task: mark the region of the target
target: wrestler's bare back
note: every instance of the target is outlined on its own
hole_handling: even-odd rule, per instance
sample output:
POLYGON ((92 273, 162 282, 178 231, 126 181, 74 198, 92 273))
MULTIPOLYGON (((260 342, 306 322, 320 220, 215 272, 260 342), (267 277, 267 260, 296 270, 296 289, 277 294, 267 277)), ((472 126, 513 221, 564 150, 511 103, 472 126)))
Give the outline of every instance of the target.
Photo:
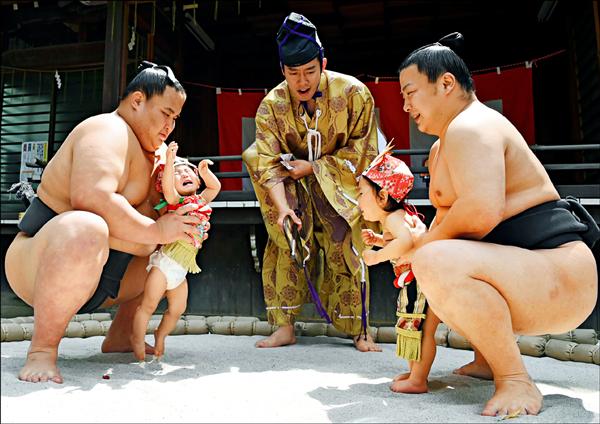
MULTIPOLYGON (((73 210, 71 199, 71 182, 73 159, 73 149, 76 143, 91 132, 102 131, 121 135, 124 143, 127 143, 127 150, 124 167, 117 163, 117 167, 122 167, 122 172, 120 176, 116 193, 123 195, 132 206, 137 207, 147 200, 151 193, 148 175, 152 172, 153 160, 153 155, 143 151, 138 140, 130 127, 116 112, 97 115, 87 119, 75 127, 68 136, 59 150, 45 168, 42 180, 38 188, 37 193, 41 200, 57 213, 73 210)), ((122 161, 117 157, 111 157, 110 152, 97 152, 110 165, 115 165, 114 161, 122 161)), ((95 166, 84 166, 83 170, 91 173, 95 172, 95 166)))
MULTIPOLYGON (((468 128, 473 122, 477 123, 477 131, 485 138, 501 144, 504 150, 505 174, 505 205, 503 220, 540 203, 552 200, 559 199, 559 195, 550 180, 543 167, 529 148, 521 135, 503 115, 475 100, 452 121, 446 133, 454 133, 462 128, 468 128)), ((446 158, 448 145, 442 136, 431 148, 429 159, 429 170, 431 177, 429 193, 432 204, 436 209, 436 225, 441 222, 448 210, 457 199, 457 195, 452 183, 452 170, 448 167, 448 163, 446 158)), ((479 161, 457 164, 459 166, 487 169, 487 157, 479 161)), ((476 173, 483 172, 476 169, 476 173)), ((478 180, 472 183, 477 184, 478 180)))

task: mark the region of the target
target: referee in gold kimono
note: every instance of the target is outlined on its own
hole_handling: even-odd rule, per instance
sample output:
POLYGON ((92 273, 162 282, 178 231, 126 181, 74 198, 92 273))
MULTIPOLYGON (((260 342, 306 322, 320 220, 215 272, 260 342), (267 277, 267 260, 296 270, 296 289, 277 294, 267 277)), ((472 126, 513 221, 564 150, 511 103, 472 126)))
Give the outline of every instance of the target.
POLYGON ((295 343, 294 321, 305 303, 312 301, 323 318, 340 331, 353 337, 356 348, 361 351, 381 351, 367 332, 369 296, 368 275, 360 256, 364 247, 361 237, 361 227, 366 227, 357 205, 358 188, 356 179, 377 154, 377 135, 373 98, 367 87, 354 77, 326 70, 327 61, 315 27, 306 17, 292 12, 284 21, 277 35, 280 66, 285 80, 269 92, 259 106, 256 116, 256 140, 242 155, 256 193, 269 237, 265 250, 262 274, 265 300, 269 322, 280 327, 269 337, 256 343, 256 347, 277 347, 295 343), (285 236, 284 221, 290 221, 297 227, 300 236, 295 254, 305 259, 306 270, 293 258, 289 237, 285 236))

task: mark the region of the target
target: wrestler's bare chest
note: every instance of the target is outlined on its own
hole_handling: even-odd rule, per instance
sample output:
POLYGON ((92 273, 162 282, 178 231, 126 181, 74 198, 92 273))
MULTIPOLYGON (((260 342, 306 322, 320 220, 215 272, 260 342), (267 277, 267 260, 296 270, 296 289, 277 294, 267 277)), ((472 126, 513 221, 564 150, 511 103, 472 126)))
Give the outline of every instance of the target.
POLYGON ((432 149, 432 150, 429 160, 429 171, 430 175, 429 196, 433 206, 437 209, 444 208, 449 208, 456 199, 456 193, 452 185, 451 178, 448 166, 443 154, 438 148, 432 149))
POLYGON ((136 206, 147 200, 150 193, 151 182, 152 162, 148 161, 143 155, 136 155, 136 157, 131 160, 123 176, 120 181, 118 192, 126 198, 131 205, 136 206))

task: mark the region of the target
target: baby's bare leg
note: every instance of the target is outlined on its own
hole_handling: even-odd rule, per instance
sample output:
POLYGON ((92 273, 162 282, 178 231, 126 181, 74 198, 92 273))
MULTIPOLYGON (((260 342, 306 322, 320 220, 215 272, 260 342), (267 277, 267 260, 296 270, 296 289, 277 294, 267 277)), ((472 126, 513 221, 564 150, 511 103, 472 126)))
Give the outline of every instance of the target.
MULTIPOLYGON (((148 275, 146 268, 148 264, 148 258, 135 256, 131 261, 129 266, 121 282, 118 297, 115 299, 108 298, 101 307, 110 307, 117 304, 118 308, 101 347, 102 353, 121 352, 133 352, 131 344, 134 316, 143 298, 145 285, 148 275)), ((153 347, 146 343, 146 354, 153 354, 153 347)))
POLYGON ((427 380, 429 374, 436 354, 435 331, 440 321, 433 311, 429 308, 426 319, 423 326, 423 331, 421 351, 421 361, 410 361, 410 373, 406 378, 402 378, 407 374, 402 374, 396 377, 390 387, 392 391, 404 393, 424 393, 428 391, 427 380))
POLYGON ((409 372, 403 373, 397 375, 393 378, 393 382, 394 382, 407 379, 410 377, 410 373, 416 361, 410 360, 409 362, 408 360, 409 366, 409 372))
POLYGON ((145 336, 149 320, 156 309, 165 292, 167 283, 164 274, 157 267, 153 267, 148 275, 146 282, 143 299, 136 311, 133 322, 133 329, 131 337, 131 343, 135 357, 141 361, 145 359, 145 336))
POLYGON ((163 315, 160 324, 154 334, 155 338, 155 356, 160 357, 164 355, 164 344, 166 336, 174 330, 180 317, 185 311, 187 305, 188 287, 187 280, 185 280, 173 290, 167 290, 166 295, 168 302, 168 308, 163 315))

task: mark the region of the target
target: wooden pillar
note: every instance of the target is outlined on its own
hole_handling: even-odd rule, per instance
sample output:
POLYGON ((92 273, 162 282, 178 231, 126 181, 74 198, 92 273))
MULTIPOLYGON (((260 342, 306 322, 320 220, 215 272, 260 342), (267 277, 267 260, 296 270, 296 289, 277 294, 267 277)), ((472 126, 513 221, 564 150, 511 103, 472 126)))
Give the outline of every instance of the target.
POLYGON ((150 30, 147 37, 147 47, 146 60, 153 62, 154 60, 154 45, 156 25, 156 14, 157 12, 156 7, 157 7, 155 3, 152 3, 151 7, 152 7, 151 11, 150 22, 150 30))
POLYGON ((176 11, 175 15, 176 17, 175 34, 177 46, 177 55, 174 59, 173 70, 175 74, 178 79, 182 79, 184 66, 183 59, 183 45, 184 39, 183 37, 185 29, 185 17, 183 8, 184 4, 184 0, 175 0, 174 4, 176 7, 176 11))
POLYGON ((128 2, 110 1, 107 4, 107 10, 105 44, 104 67, 102 112, 109 112, 117 108, 121 93, 125 89, 126 77, 127 53, 126 47, 128 31, 127 19, 128 15, 128 2))
POLYGON ((55 138, 56 126, 57 94, 57 86, 56 82, 52 77, 51 86, 51 98, 49 118, 49 122, 48 141, 47 139, 48 147, 48 151, 47 162, 49 162, 53 157, 55 153, 55 138))

